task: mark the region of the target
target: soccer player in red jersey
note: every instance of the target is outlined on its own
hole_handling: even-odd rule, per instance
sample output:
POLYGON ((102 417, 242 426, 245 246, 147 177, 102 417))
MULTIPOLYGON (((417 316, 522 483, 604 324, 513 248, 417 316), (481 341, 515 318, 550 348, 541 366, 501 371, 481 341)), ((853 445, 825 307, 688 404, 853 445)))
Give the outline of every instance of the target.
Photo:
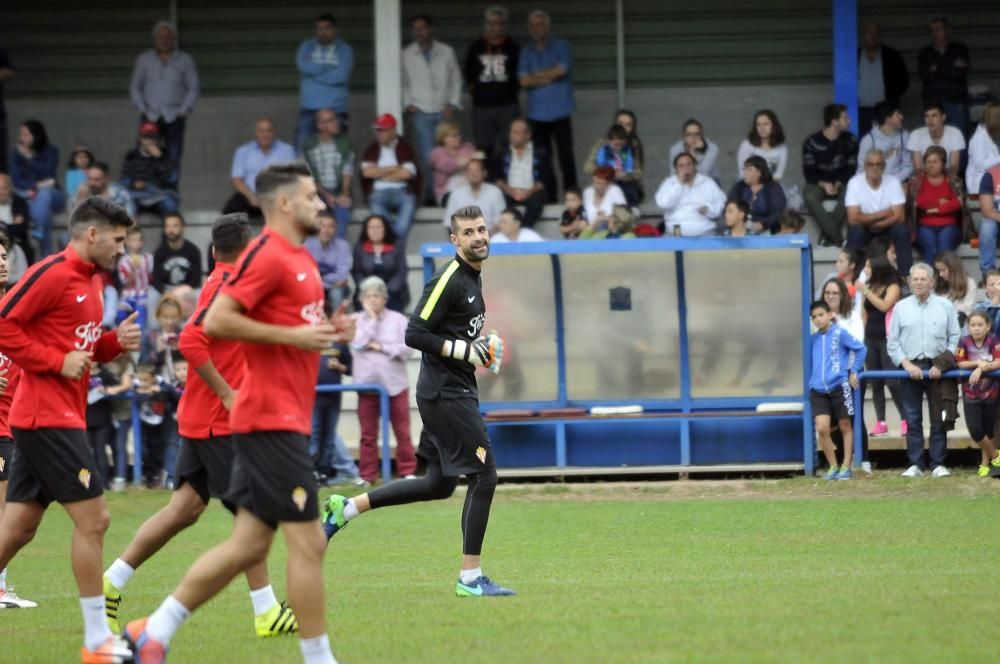
POLYGON ((110 519, 103 495, 103 480, 86 437, 86 407, 91 363, 110 361, 125 351, 138 350, 141 336, 133 314, 113 332, 102 332, 103 298, 92 277, 97 269, 112 270, 123 251, 125 235, 132 222, 124 208, 98 197, 89 197, 76 208, 70 218, 71 244, 63 251, 34 264, 0 302, 0 351, 22 367, 21 379, 11 407, 10 422, 16 447, 11 465, 5 513, 0 531, 0 569, 4 568, 21 548, 31 541, 51 501, 61 502, 74 524, 71 560, 79 591, 85 629, 82 662, 118 662, 132 655, 125 642, 112 634, 105 620, 101 573, 103 541, 110 519))
POLYGON ((169 641, 193 611, 223 589, 238 573, 264 561, 279 524, 288 548, 288 594, 299 623, 301 651, 306 664, 335 663, 326 633, 322 559, 326 542, 320 525, 316 482, 308 450, 320 350, 353 337, 353 326, 342 305, 329 321, 325 318, 323 284, 314 260, 303 246, 305 238, 319 231, 318 213, 323 207, 308 167, 301 163, 271 165, 257 176, 256 187, 267 226, 242 256, 235 274, 209 308, 204 324, 208 336, 242 341, 248 366, 230 415, 236 455, 227 499, 238 507, 233 532, 228 540, 204 554, 191 568, 181 583, 150 617, 130 622, 125 631, 141 664, 162 663, 169 641))
MULTIPOLYGON (((10 409, 20 376, 20 369, 7 356, 0 353, 0 521, 1 523, 6 501, 6 493, 11 460, 13 455, 14 443, 9 423, 10 409)), ((7 569, 0 570, 0 608, 33 608, 37 606, 35 602, 18 597, 6 584, 7 569)), ((8 252, 12 243, 7 235, 0 233, 0 299, 6 293, 8 280, 8 252)))
MULTIPOLYGON (((222 216, 213 225, 212 238, 215 267, 202 288, 196 310, 180 335, 179 347, 192 369, 179 405, 177 416, 182 443, 176 466, 176 486, 168 504, 145 522, 122 554, 105 572, 104 585, 107 618, 113 632, 120 633, 118 618, 123 589, 137 568, 156 553, 177 534, 197 521, 212 497, 222 499, 228 490, 235 452, 232 444, 229 413, 243 377, 246 362, 240 342, 209 338, 204 331, 203 324, 208 308, 222 288, 236 273, 235 264, 251 239, 252 231, 246 214, 236 213, 222 216)), ((255 632, 263 637, 298 631, 295 616, 286 603, 278 603, 269 581, 266 562, 262 561, 246 570, 255 617, 255 632)), ((223 500, 224 505, 235 514, 235 505, 223 500)))

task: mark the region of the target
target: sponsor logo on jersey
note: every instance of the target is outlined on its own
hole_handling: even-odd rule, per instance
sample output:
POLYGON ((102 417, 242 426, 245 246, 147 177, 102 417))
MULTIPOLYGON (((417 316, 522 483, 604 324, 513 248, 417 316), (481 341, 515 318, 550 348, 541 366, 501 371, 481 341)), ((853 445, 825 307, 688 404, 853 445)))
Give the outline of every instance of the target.
POLYGON ((300 313, 303 320, 313 325, 318 325, 325 320, 324 303, 322 299, 315 302, 312 302, 303 306, 300 313))
POLYGON ((77 350, 87 351, 92 350, 103 333, 100 321, 91 321, 76 328, 74 332, 77 340, 73 347, 77 350))
POLYGON ((484 465, 486 461, 487 451, 484 447, 480 446, 476 449, 475 453, 477 457, 484 465))
POLYGON ((89 489, 91 481, 91 474, 89 470, 83 467, 78 474, 78 479, 81 484, 87 489, 89 489))
POLYGON ((292 492, 291 499, 301 513, 304 510, 307 500, 307 493, 305 489, 301 487, 297 487, 292 492))
POLYGON ((469 329, 467 333, 470 338, 474 338, 478 337, 485 323, 486 317, 485 312, 470 319, 469 324, 469 329))

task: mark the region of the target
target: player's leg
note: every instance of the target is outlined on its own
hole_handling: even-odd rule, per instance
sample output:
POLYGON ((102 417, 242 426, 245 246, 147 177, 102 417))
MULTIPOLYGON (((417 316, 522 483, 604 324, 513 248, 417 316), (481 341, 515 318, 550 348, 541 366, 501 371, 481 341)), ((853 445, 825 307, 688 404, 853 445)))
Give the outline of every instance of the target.
MULTIPOLYGON (((0 523, 2 523, 6 500, 8 480, 13 454, 13 439, 6 437, 0 437, 0 523)), ((19 598, 7 584, 7 567, 0 567, 0 608, 33 608, 37 606, 35 602, 19 598)))
POLYGON ((489 518, 492 502, 497 484, 497 473, 492 454, 487 454, 483 470, 468 475, 468 488, 462 514, 463 554, 460 576, 456 586, 456 595, 461 596, 505 596, 514 595, 515 591, 499 586, 483 574, 481 566, 481 553, 489 518))
MULTIPOLYGON (((6 585, 7 564, 13 559, 17 552, 32 540, 43 517, 45 508, 37 502, 4 502, 3 514, 0 518, 0 607, 13 608, 33 608, 37 606, 35 602, 19 598, 6 585)), ((7 481, 0 483, 0 489, 6 497, 7 481)))
POLYGON ((838 420, 838 427, 841 433, 844 447, 843 456, 843 461, 837 479, 851 479, 851 466, 853 458, 853 427, 852 420, 848 418, 842 418, 838 420))
POLYGON ((300 623, 300 647, 306 664, 331 664, 335 662, 326 632, 323 573, 322 564, 325 541, 318 519, 303 522, 282 522, 281 526, 288 550, 288 592, 290 602, 300 623))
POLYGON ((814 419, 815 427, 821 449, 828 463, 830 471, 836 473, 838 467, 835 449, 831 437, 830 430, 831 420, 829 414, 817 414, 814 419))
POLYGON ((286 602, 278 602, 269 579, 268 567, 266 560, 251 566, 244 572, 249 588, 249 592, 255 616, 255 631, 258 637, 267 637, 298 632, 298 623, 295 613, 286 602))

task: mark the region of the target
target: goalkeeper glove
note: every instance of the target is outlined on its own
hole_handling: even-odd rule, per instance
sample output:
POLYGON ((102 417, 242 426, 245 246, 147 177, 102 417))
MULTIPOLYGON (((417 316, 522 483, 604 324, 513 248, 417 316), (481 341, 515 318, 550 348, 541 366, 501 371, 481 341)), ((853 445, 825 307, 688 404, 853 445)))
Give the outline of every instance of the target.
POLYGON ((504 343, 502 339, 495 331, 491 331, 486 337, 480 337, 470 342, 459 339, 452 342, 445 349, 445 355, 455 359, 465 361, 476 366, 481 366, 487 368, 495 374, 499 372, 502 361, 504 343))

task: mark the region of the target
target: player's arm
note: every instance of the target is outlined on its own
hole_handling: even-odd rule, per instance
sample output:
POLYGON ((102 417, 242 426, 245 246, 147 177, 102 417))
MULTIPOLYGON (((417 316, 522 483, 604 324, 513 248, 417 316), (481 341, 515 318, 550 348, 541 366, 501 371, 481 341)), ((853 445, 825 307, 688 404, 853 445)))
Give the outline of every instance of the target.
POLYGON ((209 350, 210 341, 201 326, 194 322, 185 326, 178 339, 178 348, 189 364, 222 401, 227 410, 231 407, 236 392, 214 366, 209 350))
POLYGON ((290 345, 304 350, 319 351, 329 347, 334 342, 340 340, 340 334, 333 324, 325 322, 315 325, 306 323, 295 327, 269 324, 255 320, 246 315, 242 306, 235 298, 227 294, 220 294, 211 305, 204 321, 205 332, 211 337, 235 340, 250 343, 290 345))

